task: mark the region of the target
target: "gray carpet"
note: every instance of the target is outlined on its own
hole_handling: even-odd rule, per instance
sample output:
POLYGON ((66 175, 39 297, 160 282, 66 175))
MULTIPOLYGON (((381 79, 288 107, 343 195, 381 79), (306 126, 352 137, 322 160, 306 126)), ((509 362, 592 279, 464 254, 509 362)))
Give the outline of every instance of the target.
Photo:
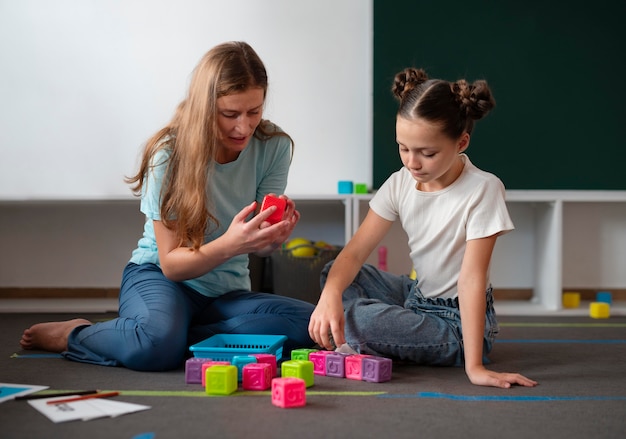
MULTIPOLYGON (((272 405, 269 392, 239 392, 229 397, 208 397, 200 386, 185 384, 184 369, 163 373, 135 372, 121 368, 111 368, 75 363, 57 358, 10 357, 14 354, 33 354, 19 350, 18 340, 23 329, 36 322, 70 318, 76 316, 41 314, 0 314, 0 382, 48 385, 53 390, 76 390, 93 388, 122 391, 116 400, 153 406, 150 410, 114 418, 54 424, 23 401, 8 401, 0 404, 0 438, 112 438, 131 439, 143 433, 152 433, 154 438, 243 438, 247 437, 274 438, 356 438, 360 437, 437 438, 463 437, 468 438, 625 438, 626 431, 626 317, 599 320, 583 317, 501 317, 501 334, 491 357, 493 370, 517 371, 541 382, 537 388, 516 387, 506 390, 474 386, 467 380, 462 369, 395 364, 391 382, 374 383, 315 376, 315 385, 307 390, 307 406, 295 409, 281 409, 272 405)), ((113 316, 98 314, 85 317, 97 320, 113 316)))

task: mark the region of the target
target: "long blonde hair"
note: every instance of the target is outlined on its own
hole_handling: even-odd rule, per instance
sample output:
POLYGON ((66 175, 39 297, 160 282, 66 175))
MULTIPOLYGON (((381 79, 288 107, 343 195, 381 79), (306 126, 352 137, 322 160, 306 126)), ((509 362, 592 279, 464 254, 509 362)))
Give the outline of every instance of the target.
MULTIPOLYGON (((208 199, 207 186, 217 150, 217 99, 223 96, 244 91, 250 88, 262 88, 266 97, 268 84, 265 67, 256 52, 245 42, 229 42, 218 45, 206 53, 194 70, 186 98, 179 105, 170 123, 156 133, 147 141, 138 173, 126 179, 135 194, 139 195, 151 168, 160 164, 152 162, 157 151, 167 148, 171 150, 162 187, 160 212, 161 220, 165 226, 175 231, 180 245, 190 245, 197 249, 203 244, 205 233, 210 226, 217 227, 219 223, 215 215, 210 211, 211 200, 208 199)), ((255 132, 255 137, 265 139, 275 136, 289 136, 267 120, 262 120, 255 132)))

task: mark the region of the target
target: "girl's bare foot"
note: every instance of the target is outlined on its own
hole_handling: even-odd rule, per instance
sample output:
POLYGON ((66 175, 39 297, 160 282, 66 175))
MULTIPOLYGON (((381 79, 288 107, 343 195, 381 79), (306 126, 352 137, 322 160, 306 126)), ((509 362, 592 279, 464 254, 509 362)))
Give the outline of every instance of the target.
POLYGON ((74 328, 84 325, 91 325, 90 321, 83 319, 74 319, 69 321, 41 323, 36 324, 25 330, 20 341, 21 349, 31 350, 33 349, 59 353, 67 350, 67 340, 70 333, 74 328))

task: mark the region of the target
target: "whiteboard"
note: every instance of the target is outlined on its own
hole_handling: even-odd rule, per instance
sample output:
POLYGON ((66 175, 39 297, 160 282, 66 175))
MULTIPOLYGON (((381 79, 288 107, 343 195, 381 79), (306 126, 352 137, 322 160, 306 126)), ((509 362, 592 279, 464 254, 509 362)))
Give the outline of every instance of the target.
POLYGON ((123 178, 136 172, 140 152, 146 140, 168 122, 185 94, 193 68, 210 47, 225 41, 242 40, 251 44, 265 62, 270 83, 265 115, 294 137, 296 147, 287 189, 288 194, 336 194, 339 179, 372 184, 372 0, 317 0, 313 2, 286 0, 0 0, 0 200, 107 200, 133 197, 123 178))

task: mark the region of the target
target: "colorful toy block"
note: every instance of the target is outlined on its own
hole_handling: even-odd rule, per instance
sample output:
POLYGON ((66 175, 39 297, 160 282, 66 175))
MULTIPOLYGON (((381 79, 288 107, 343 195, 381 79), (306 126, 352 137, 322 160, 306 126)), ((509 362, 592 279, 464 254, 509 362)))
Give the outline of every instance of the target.
POLYGON ((367 194, 368 192, 367 184, 363 183, 356 183, 355 186, 354 190, 356 194, 367 194))
POLYGON ((291 351, 291 360, 310 360, 310 354, 319 350, 315 349, 299 348, 301 349, 295 349, 291 351))
POLYGON ((362 380, 370 382, 383 382, 391 380, 392 370, 392 359, 373 356, 369 357, 363 358, 362 363, 362 380))
POLYGON ((237 367, 238 373, 238 381, 241 382, 243 378, 243 367, 248 364, 254 363, 258 362, 257 361, 256 357, 249 355, 235 355, 232 359, 231 364, 237 367))
POLYGON ((202 378, 203 374, 202 367, 203 362, 212 361, 208 358, 192 357, 187 359, 185 363, 185 380, 187 384, 199 384, 203 382, 202 378))
POLYGON ((262 211, 272 206, 276 206, 278 208, 265 220, 272 224, 276 224, 282 220, 286 206, 286 199, 280 198, 274 196, 266 195, 263 199, 262 203, 261 210, 262 211))
POLYGON ((262 354, 250 354, 257 359, 257 363, 263 363, 270 364, 271 368, 271 376, 276 378, 277 374, 277 360, 275 355, 271 354, 264 354, 260 353, 262 354))
POLYGON ((352 194, 353 192, 353 182, 351 181, 339 181, 338 184, 338 193, 341 194, 352 194))
POLYGON ((303 379, 292 377, 283 377, 281 378, 274 378, 272 381, 272 404, 278 407, 285 408, 292 408, 306 406, 306 384, 303 379))
POLYGON ((243 373, 242 386, 244 390, 266 390, 271 387, 272 375, 272 366, 268 363, 250 363, 243 366, 243 373))
POLYGON ((589 309, 590 317, 597 319, 609 318, 610 314, 610 304, 603 302, 592 302, 589 309))
POLYGON ((601 302, 606 303, 610 305, 612 302, 612 296, 611 292, 607 291, 598 291, 596 295, 596 302, 601 302))
POLYGON ((578 308, 580 304, 580 293, 576 292, 564 292, 562 296, 562 303, 564 308, 578 308))
POLYGON ((323 376, 326 375, 326 361, 325 357, 330 354, 335 353, 332 351, 321 350, 319 351, 313 352, 309 354, 309 361, 313 362, 314 368, 314 374, 323 376))
POLYGON ((212 395, 229 395, 235 392, 237 389, 238 384, 237 379, 237 367, 233 365, 214 365, 206 369, 206 384, 205 389, 207 394, 212 395))
POLYGON ((345 357, 345 377, 348 379, 359 380, 363 380, 363 359, 366 358, 371 357, 371 355, 361 354, 356 354, 345 357))
POLYGON ((215 365, 230 365, 230 362, 226 361, 217 361, 209 360, 202 363, 202 372, 201 382, 202 386, 206 386, 206 370, 210 367, 211 367, 215 365))
POLYGON ((313 362, 306 360, 287 360, 282 363, 281 368, 281 377, 290 377, 299 378, 305 381, 306 387, 311 387, 314 383, 313 362))
POLYGON ((336 377, 341 378, 345 377, 345 360, 348 354, 341 353, 337 352, 333 352, 325 356, 326 368, 326 376, 336 377))

